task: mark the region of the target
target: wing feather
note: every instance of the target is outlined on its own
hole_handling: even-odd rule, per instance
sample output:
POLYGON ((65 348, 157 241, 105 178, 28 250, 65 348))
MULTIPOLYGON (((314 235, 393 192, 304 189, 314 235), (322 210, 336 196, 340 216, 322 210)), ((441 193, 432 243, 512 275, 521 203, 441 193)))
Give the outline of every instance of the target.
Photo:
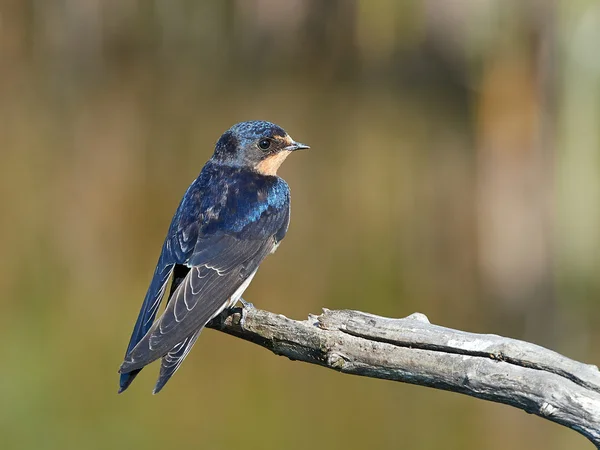
POLYGON ((159 393, 171 377, 178 369, 183 361, 190 351, 203 329, 200 329, 178 344, 162 358, 159 377, 153 391, 154 394, 159 393))
POLYGON ((232 236, 224 237, 228 244, 227 249, 202 265, 193 267, 173 294, 162 316, 128 355, 121 368, 122 373, 138 369, 163 356, 194 332, 204 327, 208 321, 218 314, 246 279, 255 272, 261 262, 271 251, 275 244, 273 237, 266 240, 242 241, 232 236))
MULTIPOLYGON (((187 223, 182 226, 177 214, 171 224, 167 238, 164 243, 161 252, 153 277, 143 302, 127 348, 126 355, 133 349, 146 334, 153 324, 158 310, 163 299, 168 284, 177 264, 184 262, 193 251, 197 236, 197 224, 196 229, 187 223)), ((128 388, 141 369, 121 374, 119 393, 128 388)), ((174 280, 171 290, 173 291, 179 281, 174 280)))
MULTIPOLYGON (((151 282, 140 311, 129 342, 126 353, 129 353, 148 331, 152 325, 174 268, 175 263, 167 262, 166 261, 164 248, 160 257, 151 282)), ((125 391, 139 372, 139 370, 133 372, 120 374, 120 387, 119 392, 125 391)))

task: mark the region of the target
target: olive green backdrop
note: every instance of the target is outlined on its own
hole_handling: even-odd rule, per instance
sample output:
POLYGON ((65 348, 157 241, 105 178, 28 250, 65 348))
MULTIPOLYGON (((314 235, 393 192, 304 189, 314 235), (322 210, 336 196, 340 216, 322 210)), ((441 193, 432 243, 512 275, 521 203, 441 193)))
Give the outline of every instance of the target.
POLYGON ((110 448, 249 449, 588 449, 591 445, 576 433, 509 407, 420 387, 349 376, 280 358, 262 349, 211 330, 205 331, 178 373, 159 396, 150 395, 158 368, 148 367, 125 394, 117 396, 117 371, 172 214, 182 194, 204 164, 220 134, 235 122, 252 119, 272 120, 313 149, 289 157, 280 172, 293 190, 292 221, 287 238, 275 256, 267 259, 245 297, 259 307, 300 319, 325 307, 356 309, 398 318, 419 310, 440 325, 527 339, 588 363, 600 363, 600 63, 600 8, 595 0, 561 1, 474 0, 282 1, 1 0, 0 7, 0 438, 4 449, 106 449, 110 448))

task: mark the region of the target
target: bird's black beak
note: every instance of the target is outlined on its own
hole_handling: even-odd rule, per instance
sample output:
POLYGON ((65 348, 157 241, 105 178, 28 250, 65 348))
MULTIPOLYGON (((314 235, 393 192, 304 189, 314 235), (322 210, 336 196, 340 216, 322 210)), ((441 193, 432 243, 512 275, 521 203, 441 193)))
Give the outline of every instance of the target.
POLYGON ((284 148, 286 149, 284 150, 293 151, 305 149, 309 149, 310 148, 309 146, 298 142, 294 142, 294 143, 284 148))

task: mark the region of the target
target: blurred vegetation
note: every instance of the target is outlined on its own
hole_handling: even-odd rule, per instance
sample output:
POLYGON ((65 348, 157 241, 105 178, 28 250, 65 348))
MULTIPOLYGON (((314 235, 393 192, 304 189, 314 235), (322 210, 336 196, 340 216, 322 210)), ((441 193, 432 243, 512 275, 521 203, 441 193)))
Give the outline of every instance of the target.
POLYGON ((309 448, 584 449, 589 443, 573 432, 507 407, 422 388, 346 376, 275 357, 260 349, 208 329, 178 374, 160 396, 150 396, 157 368, 147 368, 127 393, 117 397, 117 370, 172 214, 183 192, 202 167, 219 135, 235 122, 251 119, 273 120, 313 149, 289 159, 281 171, 293 190, 293 217, 287 239, 275 256, 268 258, 245 297, 260 307, 301 319, 323 307, 356 309, 396 317, 423 311, 436 323, 468 330, 504 334, 549 346, 574 358, 598 364, 600 337, 600 127, 600 6, 595 0, 379 0, 375 1, 257 0, 64 0, 60 1, 0 0, 0 347, 4 359, 0 373, 0 437, 4 449, 200 448, 299 449, 309 448))

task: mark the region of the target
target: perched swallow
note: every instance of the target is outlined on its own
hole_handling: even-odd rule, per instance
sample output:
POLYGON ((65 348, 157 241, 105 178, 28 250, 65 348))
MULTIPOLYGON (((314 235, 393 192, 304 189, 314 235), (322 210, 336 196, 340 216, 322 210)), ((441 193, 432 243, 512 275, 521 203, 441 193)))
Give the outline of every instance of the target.
POLYGON ((263 259, 275 250, 287 232, 290 216, 290 194, 288 184, 275 173, 291 151, 310 148, 293 140, 280 126, 264 121, 250 121, 236 124, 222 135, 216 144, 213 155, 187 190, 172 220, 151 282, 140 311, 120 371, 120 393, 126 389, 143 367, 162 357, 159 377, 153 392, 158 393, 179 367, 207 323, 225 309, 234 305, 250 283, 263 259), (166 307, 162 315, 155 321, 156 314, 171 279, 172 281, 166 307))

